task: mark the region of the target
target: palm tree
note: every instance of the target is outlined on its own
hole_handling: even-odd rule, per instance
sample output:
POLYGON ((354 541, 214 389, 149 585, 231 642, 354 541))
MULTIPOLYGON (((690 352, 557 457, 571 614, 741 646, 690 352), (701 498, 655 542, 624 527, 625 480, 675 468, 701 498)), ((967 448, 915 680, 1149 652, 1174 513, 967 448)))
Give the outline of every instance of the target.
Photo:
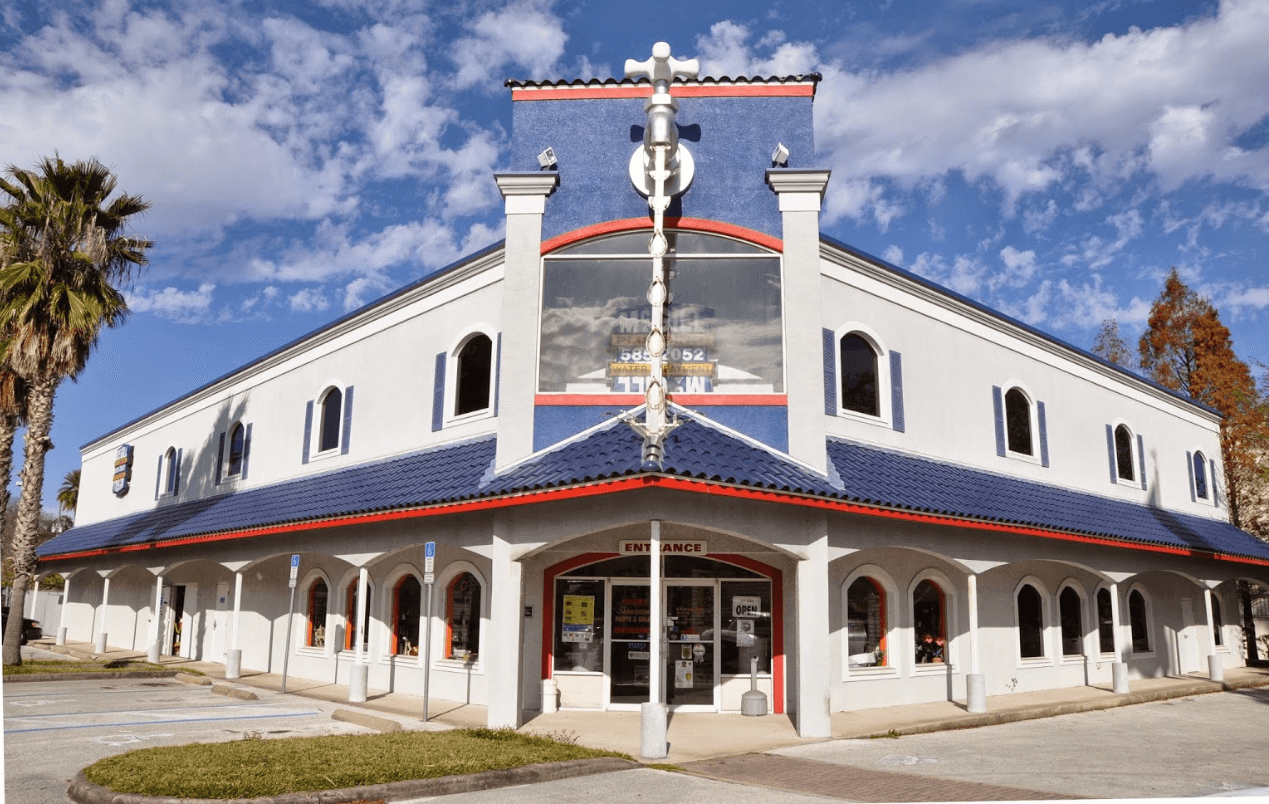
MULTIPOLYGON (((129 219, 150 207, 141 197, 122 193, 106 203, 116 186, 115 176, 95 159, 67 164, 57 156, 43 159, 32 172, 10 166, 0 188, 8 197, 0 216, 0 332, 5 332, 4 358, 27 385, 27 427, 21 493, 12 550, 15 572, 10 606, 20 613, 35 565, 35 548, 41 511, 45 453, 54 446, 49 439, 55 394, 60 382, 81 372, 103 326, 118 326, 129 313, 124 295, 115 285, 127 285, 135 268, 147 263, 145 255, 152 242, 123 235, 129 219)), ((10 619, 3 643, 3 665, 20 665, 20 615, 10 619)))
MULTIPOLYGON (((73 517, 77 508, 77 503, 81 473, 81 469, 74 469, 67 473, 57 495, 59 506, 59 512, 68 512, 73 517)), ((0 436, 4 435, 0 431, 0 436)))
POLYGON ((17 430, 25 420, 26 410, 26 388, 25 383, 6 361, 0 360, 0 522, 4 521, 10 499, 8 488, 13 462, 13 443, 17 430))

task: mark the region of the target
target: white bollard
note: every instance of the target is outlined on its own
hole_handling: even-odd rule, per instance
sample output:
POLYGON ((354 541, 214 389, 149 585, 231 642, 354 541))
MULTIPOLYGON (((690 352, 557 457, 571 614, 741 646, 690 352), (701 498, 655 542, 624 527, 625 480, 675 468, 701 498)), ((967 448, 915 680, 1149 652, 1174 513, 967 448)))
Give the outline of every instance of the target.
POLYGON ((369 665, 365 664, 355 664, 351 666, 351 672, 349 694, 348 702, 354 702, 358 703, 367 701, 368 685, 368 677, 369 665))
POLYGON ((1215 682, 1224 682, 1223 656, 1216 654, 1210 654, 1208 658, 1209 660, 1209 679, 1215 682))
POLYGON ((240 678, 241 672, 241 655, 242 653, 240 649, 231 649, 226 653, 225 672, 225 679, 231 680, 240 678))
POLYGON ((1114 694, 1129 694, 1130 690, 1129 685, 1127 664, 1123 662, 1116 662, 1112 664, 1112 690, 1114 694))
POLYGON ((58 627, 55 644, 59 646, 63 646, 66 644, 68 629, 68 627, 58 627))
POLYGON ((542 691, 541 710, 543 714, 551 714, 558 712, 558 688, 555 679, 546 679, 541 682, 542 691))
POLYGON ((668 709, 665 704, 657 702, 643 702, 641 706, 641 756, 646 759, 661 759, 666 757, 668 753, 667 735, 668 721, 668 709))
POLYGON ((160 644, 156 642, 150 645, 147 652, 147 658, 148 662, 155 664, 159 663, 160 651, 160 644))
POLYGON ((107 634, 103 632, 96 635, 94 643, 94 653, 99 655, 106 653, 106 646, 107 634))
POLYGON ((971 713, 983 713, 987 712, 985 674, 966 674, 967 694, 967 710, 971 713))

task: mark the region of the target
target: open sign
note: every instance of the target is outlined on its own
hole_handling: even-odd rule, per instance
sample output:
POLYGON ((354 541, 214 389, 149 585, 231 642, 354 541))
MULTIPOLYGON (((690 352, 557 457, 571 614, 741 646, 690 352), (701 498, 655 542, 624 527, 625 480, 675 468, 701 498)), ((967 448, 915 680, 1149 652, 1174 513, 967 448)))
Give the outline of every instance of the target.
POLYGON ((761 596, 733 596, 732 601, 732 617, 739 618, 753 617, 759 614, 761 610, 761 596))

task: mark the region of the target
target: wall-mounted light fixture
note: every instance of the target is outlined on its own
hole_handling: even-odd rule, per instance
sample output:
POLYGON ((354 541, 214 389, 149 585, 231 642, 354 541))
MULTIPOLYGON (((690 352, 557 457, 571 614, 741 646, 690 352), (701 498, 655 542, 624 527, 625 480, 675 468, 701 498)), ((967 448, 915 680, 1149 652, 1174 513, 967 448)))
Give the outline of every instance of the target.
POLYGON ((771 156, 772 167, 787 167, 788 160, 790 153, 787 147, 782 143, 778 143, 771 156))
POLYGON ((557 157, 552 147, 548 147, 537 156, 541 169, 548 170, 556 168, 557 164, 557 157))

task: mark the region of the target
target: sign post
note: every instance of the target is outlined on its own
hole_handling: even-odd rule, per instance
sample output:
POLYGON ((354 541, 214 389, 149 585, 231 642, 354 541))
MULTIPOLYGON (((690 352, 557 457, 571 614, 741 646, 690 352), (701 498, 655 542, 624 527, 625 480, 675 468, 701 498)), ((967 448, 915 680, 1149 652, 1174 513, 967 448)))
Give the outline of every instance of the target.
POLYGON ((290 591, 290 601, 288 611, 286 639, 284 649, 281 693, 286 694, 288 665, 293 618, 295 591, 299 565, 299 555, 291 555, 289 580, 288 584, 290 591))
POLYGON ((429 711, 430 651, 431 643, 432 611, 434 572, 435 541, 425 542, 425 564, 424 573, 425 593, 427 601, 423 659, 424 663, 424 682, 423 686, 424 700, 424 723, 428 721, 429 711))

